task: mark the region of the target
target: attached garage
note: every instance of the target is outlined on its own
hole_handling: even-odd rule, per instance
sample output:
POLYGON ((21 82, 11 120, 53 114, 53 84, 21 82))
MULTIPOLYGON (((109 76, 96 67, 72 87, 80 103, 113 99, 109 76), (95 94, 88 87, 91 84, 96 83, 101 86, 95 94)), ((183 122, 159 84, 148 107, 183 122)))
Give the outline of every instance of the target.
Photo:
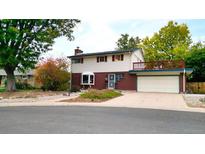
POLYGON ((137 76, 137 91, 140 92, 162 92, 175 93, 179 93, 179 76, 137 76))

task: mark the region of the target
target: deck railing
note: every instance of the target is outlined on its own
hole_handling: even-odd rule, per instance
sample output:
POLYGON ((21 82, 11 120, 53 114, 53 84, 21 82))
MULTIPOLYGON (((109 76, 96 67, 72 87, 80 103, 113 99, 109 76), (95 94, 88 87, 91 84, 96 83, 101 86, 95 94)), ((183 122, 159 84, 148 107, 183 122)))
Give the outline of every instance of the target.
POLYGON ((175 60, 173 61, 161 61, 145 62, 134 62, 133 65, 133 70, 165 70, 170 69, 185 68, 185 64, 183 60, 178 60, 180 61, 175 60))

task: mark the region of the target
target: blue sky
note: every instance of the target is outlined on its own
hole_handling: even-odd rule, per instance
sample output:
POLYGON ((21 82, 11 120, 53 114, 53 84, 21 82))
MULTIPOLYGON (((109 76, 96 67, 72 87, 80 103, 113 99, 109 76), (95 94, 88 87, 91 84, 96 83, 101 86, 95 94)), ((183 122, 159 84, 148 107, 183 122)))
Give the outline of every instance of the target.
MULTIPOLYGON (((70 42, 66 38, 62 37, 55 40, 55 43, 52 50, 45 54, 44 56, 49 57, 60 57, 72 55, 75 48, 78 46, 85 52, 98 52, 103 51, 112 50, 116 47, 116 43, 115 43, 120 36, 120 34, 128 33, 131 36, 138 36, 141 38, 148 36, 152 36, 156 32, 162 27, 167 24, 168 20, 115 20, 106 20, 102 19, 96 20, 98 19, 92 20, 84 20, 82 19, 80 24, 74 29, 74 34, 75 40, 70 42)), ((205 19, 196 19, 190 20, 173 20, 179 23, 183 23, 187 24, 189 28, 194 42, 201 41, 205 41, 205 19)))

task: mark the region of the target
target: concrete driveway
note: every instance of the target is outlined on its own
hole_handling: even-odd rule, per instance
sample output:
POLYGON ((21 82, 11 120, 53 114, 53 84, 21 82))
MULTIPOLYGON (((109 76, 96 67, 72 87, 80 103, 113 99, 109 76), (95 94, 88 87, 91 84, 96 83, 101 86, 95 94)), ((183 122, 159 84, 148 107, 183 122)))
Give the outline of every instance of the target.
POLYGON ((160 93, 136 93, 136 91, 123 91, 123 96, 101 103, 70 103, 73 105, 79 105, 98 106, 118 107, 141 108, 157 109, 168 110, 187 111, 196 112, 205 112, 205 109, 203 108, 192 108, 187 106, 183 97, 183 94, 160 93))

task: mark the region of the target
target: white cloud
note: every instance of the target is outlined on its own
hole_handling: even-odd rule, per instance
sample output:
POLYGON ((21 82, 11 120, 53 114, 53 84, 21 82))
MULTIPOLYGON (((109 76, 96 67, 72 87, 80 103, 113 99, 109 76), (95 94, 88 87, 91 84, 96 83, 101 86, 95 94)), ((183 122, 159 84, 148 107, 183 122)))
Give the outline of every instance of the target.
POLYGON ((109 26, 110 22, 109 20, 100 20, 102 19, 96 20, 88 20, 87 21, 83 20, 75 30, 74 34, 75 38, 75 40, 70 42, 64 37, 63 37, 56 39, 54 46, 52 51, 50 51, 43 55, 45 57, 60 57, 64 56, 73 55, 74 51, 74 49, 78 46, 85 52, 96 52, 103 51, 112 50, 116 47, 115 43, 118 38, 119 38, 119 34, 113 31, 111 27, 109 26))
POLYGON ((95 20, 91 20, 89 21, 90 31, 81 36, 78 36, 78 38, 76 38, 76 43, 80 43, 77 45, 80 46, 82 49, 83 50, 87 52, 92 52, 108 50, 113 50, 115 47, 115 42, 119 35, 113 31, 109 25, 109 21, 95 20))

